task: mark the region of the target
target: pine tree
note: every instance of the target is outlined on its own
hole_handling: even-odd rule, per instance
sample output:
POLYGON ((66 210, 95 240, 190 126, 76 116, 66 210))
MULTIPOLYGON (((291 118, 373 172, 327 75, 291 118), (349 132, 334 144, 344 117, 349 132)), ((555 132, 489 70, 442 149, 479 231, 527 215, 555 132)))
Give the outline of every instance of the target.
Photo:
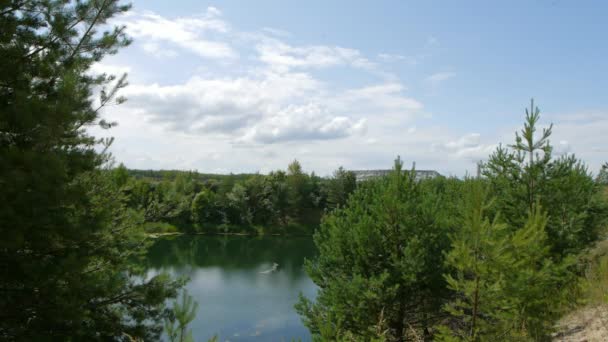
POLYGON ((171 342, 193 342, 192 330, 188 330, 188 325, 195 319, 198 307, 198 303, 184 290, 181 297, 181 303, 177 301, 174 301, 172 311, 173 315, 165 320, 165 329, 171 342))
POLYGON ((358 341, 378 337, 378 331, 387 332, 383 335, 389 340, 403 340, 412 330, 423 336, 433 324, 438 315, 445 288, 443 277, 443 250, 447 249, 449 225, 448 214, 443 211, 444 195, 441 191, 422 191, 424 185, 415 181, 415 173, 402 171, 402 162, 397 159, 392 175, 386 178, 368 182, 360 186, 351 196, 346 206, 336 209, 326 216, 314 237, 319 254, 316 259, 306 262, 306 270, 320 289, 314 303, 304 298, 296 306, 313 335, 336 339, 345 334, 351 335, 358 341))
POLYGON ((530 340, 538 341, 547 339, 554 323, 567 306, 570 286, 576 286, 576 277, 572 269, 573 259, 567 258, 556 264, 550 257, 550 247, 545 229, 548 216, 542 212, 539 205, 535 204, 535 211, 530 213, 524 226, 512 234, 497 216, 491 222, 487 214, 492 203, 488 198, 488 191, 478 182, 469 181, 466 194, 466 204, 463 210, 465 216, 462 229, 451 237, 453 247, 446 257, 446 264, 453 271, 445 275, 449 288, 455 292, 454 299, 445 306, 450 318, 439 330, 438 341, 530 340))
POLYGON ((495 211, 500 211, 502 216, 512 231, 521 228, 526 222, 526 216, 521 213, 535 212, 537 203, 547 211, 549 218, 547 228, 553 256, 559 259, 571 253, 577 253, 599 238, 600 231, 608 215, 608 207, 600 195, 600 189, 594 181, 586 166, 573 155, 568 155, 553 159, 551 145, 549 139, 552 132, 552 125, 542 130, 541 135, 537 135, 540 112, 532 100, 530 109, 526 109, 526 117, 523 128, 520 133, 516 133, 515 144, 506 147, 500 146, 483 166, 483 174, 490 183, 491 190, 496 199, 495 211))
POLYGON ((164 299, 175 295, 177 285, 162 275, 143 282, 134 279, 142 276, 142 271, 133 261, 142 256, 147 243, 140 228, 141 216, 125 207, 126 200, 110 173, 100 170, 108 162, 108 155, 96 151, 111 144, 111 139, 97 139, 87 134, 87 128, 96 124, 106 129, 114 125, 101 119, 99 113, 104 106, 125 101, 117 93, 126 83, 126 74, 118 78, 107 75, 92 76, 89 72, 91 65, 129 43, 122 27, 108 26, 108 19, 129 9, 115 0, 60 1, 56 0, 0 1, 0 190, 0 307, 0 339, 17 341, 116 339, 126 335, 151 340, 160 334, 164 299), (99 102, 91 101, 94 89, 100 89, 99 102))
POLYGON ((465 204, 461 211, 464 215, 462 227, 451 236, 452 248, 446 258, 446 264, 454 270, 453 274, 446 274, 446 280, 449 288, 457 293, 456 300, 446 305, 446 310, 452 318, 450 325, 451 330, 447 329, 443 330, 439 340, 449 340, 453 338, 465 341, 478 341, 491 327, 493 323, 488 313, 498 311, 504 303, 500 293, 501 285, 500 269, 495 266, 507 264, 506 255, 508 234, 504 224, 499 223, 496 217, 491 221, 485 212, 492 205, 488 198, 488 192, 481 182, 469 180, 465 190, 465 204))

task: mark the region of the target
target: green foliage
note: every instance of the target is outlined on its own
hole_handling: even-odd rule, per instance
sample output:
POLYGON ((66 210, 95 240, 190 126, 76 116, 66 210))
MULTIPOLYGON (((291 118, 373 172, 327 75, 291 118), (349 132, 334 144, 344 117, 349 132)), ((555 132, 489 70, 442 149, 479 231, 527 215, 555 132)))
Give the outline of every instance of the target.
POLYGON ((341 167, 333 173, 333 178, 329 181, 327 195, 328 208, 333 209, 345 205, 350 194, 354 192, 356 188, 356 177, 354 173, 346 170, 342 167, 341 167))
POLYGON ((144 222, 143 227, 145 232, 150 234, 165 233, 177 233, 179 232, 178 228, 168 223, 164 222, 144 222))
POLYGON ((216 199, 214 193, 207 189, 203 189, 193 198, 191 206, 192 218, 193 222, 198 225, 203 226, 212 222, 217 219, 216 199))
POLYGON ((125 100, 116 94, 126 83, 126 76, 92 75, 87 72, 93 64, 129 43, 122 27, 108 26, 108 20, 130 8, 114 0, 52 1, 0 1, 0 189, 0 233, 3 237, 0 246, 0 339, 24 341, 53 340, 106 340, 119 339, 126 335, 142 339, 156 339, 160 333, 165 299, 175 295, 179 284, 162 275, 143 281, 143 271, 133 263, 146 250, 147 241, 141 228, 142 214, 126 207, 124 168, 100 171, 109 158, 98 150, 107 148, 113 139, 94 139, 85 128, 98 125, 106 129, 114 125, 99 118, 99 110, 109 104, 119 104, 125 100), (93 89, 101 91, 99 101, 92 101, 93 89))
POLYGON ((402 171, 402 163, 397 159, 393 173, 389 178, 364 183, 349 199, 346 207, 336 209, 326 216, 314 237, 319 253, 318 258, 306 262, 306 270, 320 289, 315 304, 302 297, 296 308, 314 335, 332 339, 343 333, 351 334, 358 339, 369 339, 378 337, 377 331, 385 331, 388 339, 401 338, 408 329, 424 333, 434 323, 446 292, 443 277, 443 250, 448 248, 449 216, 442 205, 447 199, 446 193, 431 184, 425 185, 416 181, 414 173, 402 171))
POLYGON ((484 341, 494 339, 519 340, 542 340, 547 338, 554 322, 568 305, 569 285, 576 283, 575 275, 572 271, 573 259, 567 259, 557 263, 552 261, 546 232, 547 216, 541 212, 538 206, 535 212, 529 215, 527 222, 522 228, 511 234, 497 216, 491 221, 487 213, 492 204, 488 197, 487 188, 479 181, 468 181, 465 203, 463 210, 463 227, 451 236, 452 250, 447 254, 446 263, 453 271, 446 275, 448 287, 456 293, 454 299, 445 306, 451 318, 440 330, 438 340, 484 341))
MULTIPOLYGON (((606 192, 600 177, 594 180, 583 163, 570 154, 554 159, 549 141, 552 125, 538 132, 540 112, 532 102, 522 131, 516 134, 515 144, 497 149, 483 167, 483 179, 461 181, 442 178, 416 182, 406 173, 401 173, 399 161, 391 178, 362 183, 345 203, 327 215, 315 237, 319 258, 306 263, 307 272, 320 289, 316 303, 302 297, 296 307, 316 339, 323 340, 369 340, 379 337, 388 340, 428 340, 432 338, 444 341, 531 340, 536 341, 548 340, 555 321, 579 302, 581 290, 579 276, 584 268, 578 255, 596 242, 605 230, 608 211, 606 192)), ((598 263, 583 282, 583 289, 596 289, 595 298, 603 298, 604 263, 598 263)), ((339 202, 341 186, 337 180, 345 175, 340 169, 326 189, 335 193, 328 196, 329 205, 339 202)))
POLYGON ((440 340, 453 335, 467 341, 480 340, 480 335, 493 325, 486 313, 496 311, 504 304, 500 302, 498 294, 500 289, 500 269, 495 266, 506 265, 504 252, 507 248, 507 233, 503 224, 498 223, 496 219, 490 221, 485 212, 490 204, 487 198, 487 192, 480 182, 468 181, 465 203, 461 213, 463 217, 462 228, 451 236, 452 250, 447 254, 446 264, 455 270, 454 274, 447 274, 446 278, 449 288, 459 294, 456 300, 446 306, 446 310, 454 319, 450 326, 454 327, 452 332, 448 329, 443 330, 440 340))
POLYGON ((297 215, 299 209, 304 206, 307 199, 306 197, 305 190, 307 179, 306 175, 303 172, 301 164, 296 160, 288 165, 286 181, 288 186, 289 192, 289 203, 292 210, 292 213, 297 215))
POLYGON ((490 157, 488 162, 484 165, 483 174, 490 182, 492 194, 496 197, 495 211, 500 212, 511 230, 517 230, 525 224, 526 216, 521 214, 536 210, 537 204, 546 209, 549 218, 547 229, 553 257, 561 258, 571 253, 577 253, 599 238, 602 228, 605 224, 608 213, 608 208, 601 196, 601 190, 584 165, 572 155, 552 158, 552 147, 549 142, 552 126, 543 130, 538 140, 535 135, 541 114, 532 101, 530 110, 526 110, 526 120, 521 134, 517 133, 515 144, 511 148, 499 147, 490 157))
POLYGON ((587 266, 582 283, 585 297, 585 304, 596 305, 604 305, 608 304, 608 255, 605 254, 594 260, 587 266))
POLYGON ((596 179, 596 182, 601 185, 604 186, 608 186, 608 163, 604 163, 601 168, 596 179))
MULTIPOLYGON (((189 171, 149 171, 127 170, 130 175, 126 181, 120 180, 130 208, 142 212, 148 230, 158 232, 161 227, 176 227, 182 232, 267 234, 272 233, 310 235, 319 224, 322 215, 328 204, 327 197, 334 180, 327 180, 304 172, 299 162, 295 161, 288 166, 288 172, 274 171, 267 175, 254 174, 240 175, 212 175, 189 171)), ((355 186, 354 177, 347 178, 350 183, 341 191, 352 192, 355 186)), ((114 178, 122 178, 124 171, 120 167, 112 171, 114 178)))
POLYGON ((128 169, 123 165, 125 164, 120 163, 119 166, 112 170, 112 177, 114 182, 118 187, 122 187, 126 185, 129 179, 128 169))
POLYGON ((192 331, 188 329, 188 324, 192 322, 196 316, 198 304, 192 297, 188 295, 186 290, 183 290, 181 298, 181 303, 177 301, 174 301, 172 309, 172 315, 168 318, 165 319, 165 330, 171 342, 193 342, 192 331))

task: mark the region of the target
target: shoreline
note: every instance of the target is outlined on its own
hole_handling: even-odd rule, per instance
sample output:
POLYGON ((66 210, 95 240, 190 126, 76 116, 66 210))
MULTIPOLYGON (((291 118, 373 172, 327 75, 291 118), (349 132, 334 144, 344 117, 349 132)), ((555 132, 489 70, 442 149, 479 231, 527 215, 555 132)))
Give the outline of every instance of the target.
POLYGON ((216 233, 207 233, 199 232, 195 233, 179 232, 168 232, 164 233, 145 233, 146 237, 154 239, 165 237, 176 236, 183 236, 187 235, 192 236, 200 235, 215 236, 237 236, 260 237, 268 236, 279 237, 283 236, 286 237, 312 237, 314 234, 282 234, 278 233, 264 234, 240 233, 233 233, 229 232, 223 233, 220 232, 216 233))

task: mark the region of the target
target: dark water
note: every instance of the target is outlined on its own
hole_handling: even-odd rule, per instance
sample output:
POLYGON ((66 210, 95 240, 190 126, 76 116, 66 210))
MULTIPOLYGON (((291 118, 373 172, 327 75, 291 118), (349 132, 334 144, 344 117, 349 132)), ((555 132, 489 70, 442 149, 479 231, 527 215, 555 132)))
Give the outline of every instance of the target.
POLYGON ((149 273, 153 274, 163 271, 175 276, 188 276, 190 280, 186 287, 189 293, 199 304, 197 316, 190 326, 196 341, 204 341, 217 333, 221 341, 289 341, 293 339, 310 340, 310 334, 302 324, 300 318, 293 308, 300 292, 309 298, 315 296, 316 288, 303 269, 303 259, 314 256, 314 246, 311 238, 300 237, 183 236, 175 238, 163 238, 158 240, 150 250, 148 256, 149 273), (260 273, 273 268, 273 262, 279 265, 276 271, 265 273, 260 273))

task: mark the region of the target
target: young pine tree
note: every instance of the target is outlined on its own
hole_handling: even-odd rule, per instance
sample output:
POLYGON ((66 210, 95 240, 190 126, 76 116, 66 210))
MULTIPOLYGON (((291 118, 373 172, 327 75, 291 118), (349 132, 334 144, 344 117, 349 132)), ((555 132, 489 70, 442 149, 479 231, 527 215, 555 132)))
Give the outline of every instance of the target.
POLYGON ((194 342, 192 331, 188 329, 188 325, 193 321, 196 316, 198 307, 198 303, 184 290, 181 297, 181 303, 177 301, 174 301, 172 311, 172 315, 168 318, 165 319, 165 330, 170 342, 194 342))
POLYGON ((479 341, 486 337, 494 322, 487 313, 496 312, 504 305, 500 290, 502 279, 497 265, 505 265, 508 261, 505 253, 508 248, 508 235, 505 225, 498 222, 497 217, 492 220, 487 216, 487 211, 491 205, 488 196, 488 192, 481 181, 468 180, 464 188, 465 194, 464 205, 461 212, 463 216, 462 227, 455 233, 451 235, 452 248, 446 257, 446 264, 454 272, 446 274, 446 279, 449 289, 457 293, 455 299, 444 307, 451 318, 448 325, 450 329, 442 327, 438 339, 445 340, 479 341))
POLYGON ((499 211, 511 231, 521 228, 527 222, 525 213, 536 211, 536 205, 541 205, 548 214, 547 232, 553 257, 560 258, 582 250, 598 239, 608 214, 608 208, 601 194, 601 189, 583 164, 571 154, 553 159, 551 145, 549 139, 552 133, 552 125, 538 133, 538 125, 541 113, 532 100, 530 110, 526 109, 526 117, 522 131, 516 134, 515 144, 506 147, 500 146, 483 166, 483 174, 490 183, 491 190, 496 199, 495 211, 499 211))
POLYGON ((470 185, 466 189, 466 203, 463 209, 464 218, 462 229, 451 237, 453 247, 446 257, 446 264, 452 271, 446 275, 448 286, 454 293, 454 298, 445 308, 450 317, 439 330, 438 341, 528 340, 535 341, 547 340, 555 321, 567 306, 568 288, 577 282, 572 271, 573 260, 568 258, 556 263, 550 258, 550 247, 545 229, 547 222, 547 217, 536 204, 535 211, 530 213, 525 225, 512 234, 497 216, 491 221, 487 214, 491 205, 485 187, 477 181, 468 181, 470 185))

